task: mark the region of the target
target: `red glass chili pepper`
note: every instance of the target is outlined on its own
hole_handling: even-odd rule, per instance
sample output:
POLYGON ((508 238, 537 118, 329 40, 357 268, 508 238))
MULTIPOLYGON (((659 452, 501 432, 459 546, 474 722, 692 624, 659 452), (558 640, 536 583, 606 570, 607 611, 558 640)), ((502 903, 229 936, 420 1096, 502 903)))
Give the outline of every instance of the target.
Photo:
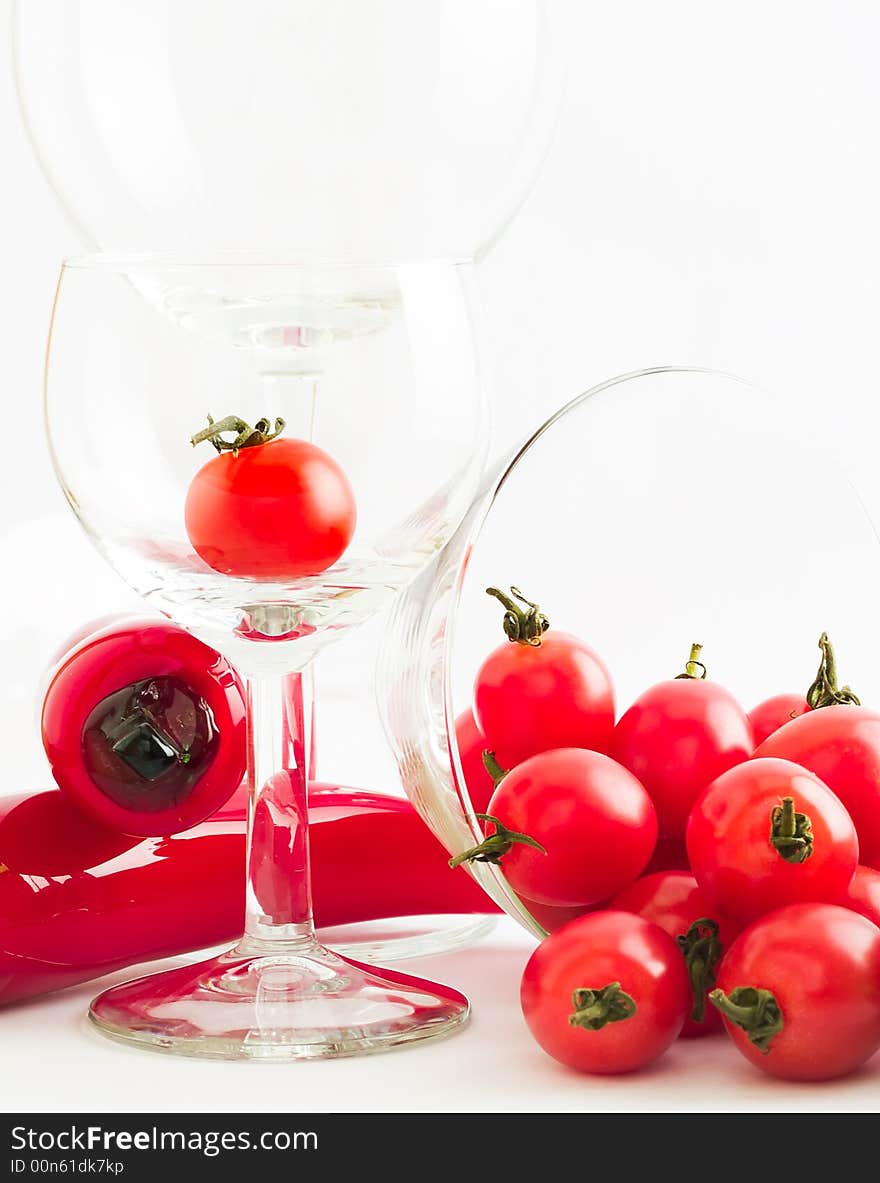
MULTIPOLYGON (((134 838, 100 825, 56 791, 0 799, 0 1005, 89 980, 141 962, 235 941, 243 923, 241 883, 244 875, 246 794, 243 787, 211 818, 192 829, 169 837, 134 838)), ((469 875, 448 869, 447 854, 405 799, 359 790, 314 784, 310 792, 310 833, 313 891, 317 924, 328 926, 403 915, 488 912, 498 910, 469 875)), ((271 911, 272 900, 260 900, 271 911)))

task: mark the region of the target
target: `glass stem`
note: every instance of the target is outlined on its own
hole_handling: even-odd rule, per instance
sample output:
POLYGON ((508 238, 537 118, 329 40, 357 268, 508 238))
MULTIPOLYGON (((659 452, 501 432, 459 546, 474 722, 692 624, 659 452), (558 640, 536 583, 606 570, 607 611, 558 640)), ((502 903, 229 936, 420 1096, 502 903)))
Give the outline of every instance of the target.
POLYGON ((246 951, 294 951, 315 941, 310 880, 308 822, 308 790, 312 745, 313 673, 310 667, 301 674, 283 677, 252 677, 248 679, 248 771, 249 793, 246 914, 244 946, 246 951))

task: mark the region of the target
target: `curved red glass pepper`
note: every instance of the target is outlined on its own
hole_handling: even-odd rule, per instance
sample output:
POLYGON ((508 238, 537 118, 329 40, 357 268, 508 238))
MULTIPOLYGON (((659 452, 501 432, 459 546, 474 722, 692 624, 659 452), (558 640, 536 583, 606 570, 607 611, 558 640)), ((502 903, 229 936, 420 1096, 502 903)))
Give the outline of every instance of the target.
MULTIPOLYGON (((246 792, 242 786, 219 812, 193 829, 168 837, 133 838, 102 826, 77 810, 63 794, 53 791, 0 799, 0 1005, 52 991, 145 961, 235 941, 244 923, 241 884, 244 869, 246 792)), ((495 906, 468 874, 448 869, 446 853, 406 800, 377 793, 317 784, 310 789, 310 834, 313 890, 317 924, 329 926, 394 916, 495 911, 495 906)), ((260 902, 270 911, 274 903, 268 896, 260 902)))

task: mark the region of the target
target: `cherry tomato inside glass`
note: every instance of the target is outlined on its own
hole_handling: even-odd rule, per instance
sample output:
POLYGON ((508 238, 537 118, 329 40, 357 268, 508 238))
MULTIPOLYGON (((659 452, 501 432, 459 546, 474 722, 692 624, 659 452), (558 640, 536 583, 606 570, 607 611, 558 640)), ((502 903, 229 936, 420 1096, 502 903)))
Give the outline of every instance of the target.
POLYGON ((350 542, 357 521, 353 491, 342 469, 326 452, 310 442, 292 438, 280 438, 255 446, 243 447, 236 455, 227 450, 207 462, 195 475, 188 490, 185 507, 186 531, 196 552, 210 567, 225 574, 262 580, 288 580, 324 571, 339 559, 350 542))

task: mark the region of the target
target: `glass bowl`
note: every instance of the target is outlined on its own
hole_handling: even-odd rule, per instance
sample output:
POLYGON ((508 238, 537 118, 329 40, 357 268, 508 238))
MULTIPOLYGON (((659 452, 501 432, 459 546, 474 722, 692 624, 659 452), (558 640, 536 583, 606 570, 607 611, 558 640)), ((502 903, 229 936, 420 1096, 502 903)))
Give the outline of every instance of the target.
MULTIPOLYGON (((455 721, 472 706, 474 676, 483 660, 503 639, 500 604, 484 590, 515 585, 546 612, 552 626, 579 635, 603 657, 614 679, 618 717, 644 688, 681 673, 693 642, 699 642, 710 677, 729 688, 747 710, 776 692, 808 690, 819 662, 818 638, 825 630, 834 641, 842 677, 868 704, 880 702, 880 631, 874 626, 880 575, 880 543, 866 506, 841 465, 829 458, 827 439, 784 404, 732 375, 695 369, 661 368, 618 377, 578 396, 540 427, 518 450, 491 471, 463 524, 395 606, 379 671, 380 708, 406 791, 429 827, 454 856, 474 846, 484 837, 465 783, 455 721)), ((505 881, 502 866, 473 862, 467 867, 494 901, 539 938, 555 919, 523 902, 505 881)))

